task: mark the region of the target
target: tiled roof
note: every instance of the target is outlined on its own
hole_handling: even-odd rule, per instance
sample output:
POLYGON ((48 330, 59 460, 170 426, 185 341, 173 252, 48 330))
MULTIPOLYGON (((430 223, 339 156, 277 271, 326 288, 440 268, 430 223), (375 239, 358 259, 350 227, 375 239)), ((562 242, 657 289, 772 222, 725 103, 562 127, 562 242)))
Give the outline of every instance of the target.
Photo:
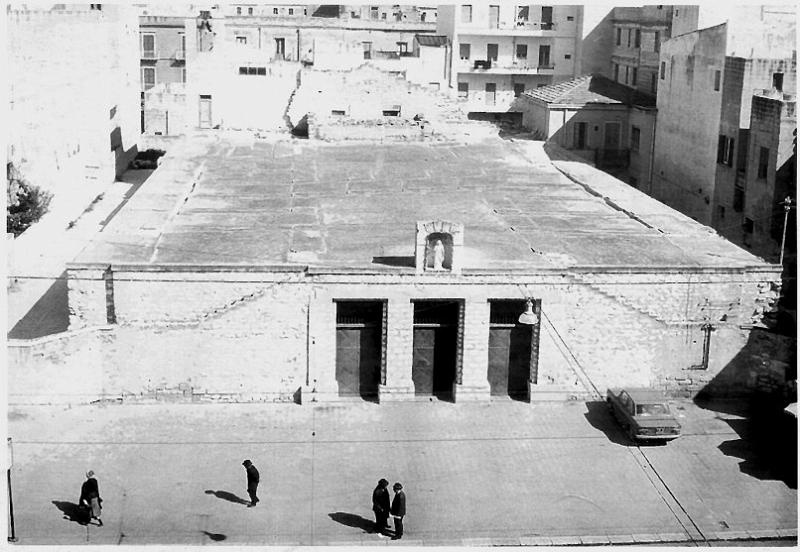
POLYGON ((421 46, 432 46, 437 47, 447 45, 448 41, 448 37, 444 35, 426 35, 416 34, 415 37, 421 46))
POLYGON ((585 75, 568 81, 531 90, 524 93, 529 97, 553 104, 564 104, 583 105, 589 103, 634 105, 644 107, 655 107, 656 103, 655 97, 648 95, 600 75, 585 75))

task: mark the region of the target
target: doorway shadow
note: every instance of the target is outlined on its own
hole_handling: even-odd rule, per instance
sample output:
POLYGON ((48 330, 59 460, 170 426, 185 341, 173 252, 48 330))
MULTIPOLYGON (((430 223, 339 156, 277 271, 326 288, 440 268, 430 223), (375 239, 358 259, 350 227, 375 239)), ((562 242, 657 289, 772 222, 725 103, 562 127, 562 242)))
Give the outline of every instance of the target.
POLYGON ((336 522, 346 526, 361 529, 365 532, 370 533, 374 532, 375 524, 373 520, 354 514, 343 512, 328 513, 331 519, 336 522))
POLYGON ((63 518, 81 525, 88 525, 90 520, 88 513, 77 504, 65 501, 59 501, 53 500, 52 504, 56 506, 63 514, 63 518))
POLYGON ((251 501, 241 498, 234 494, 227 491, 220 490, 216 491, 212 490, 206 490, 205 494, 213 495, 220 499, 228 501, 237 504, 249 505, 251 501))

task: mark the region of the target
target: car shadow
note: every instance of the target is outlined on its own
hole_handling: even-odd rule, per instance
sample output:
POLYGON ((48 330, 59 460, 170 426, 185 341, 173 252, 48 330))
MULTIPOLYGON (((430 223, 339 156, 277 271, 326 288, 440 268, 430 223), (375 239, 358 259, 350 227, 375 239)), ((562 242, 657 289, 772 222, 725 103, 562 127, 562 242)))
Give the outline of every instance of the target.
POLYGON ((629 447, 658 447, 665 446, 670 440, 632 440, 620 425, 614 416, 610 407, 606 401, 591 401, 586 403, 587 409, 586 418, 592 426, 606 434, 610 442, 629 447))
POLYGON ((614 417, 608 404, 606 401, 589 401, 585 403, 588 411, 585 414, 587 421, 595 428, 603 432, 610 441, 616 444, 627 446, 636 446, 623 430, 614 417))
POLYGON ((52 502, 63 514, 63 518, 81 525, 88 525, 90 520, 88 513, 77 504, 65 501, 59 501, 53 500, 52 502))
POLYGON ((228 501, 237 504, 249 505, 250 501, 242 498, 230 492, 221 490, 217 491, 211 490, 206 490, 205 494, 213 495, 220 499, 228 501))
POLYGON ((361 529, 365 532, 370 533, 374 532, 375 524, 373 520, 354 514, 343 512, 337 512, 328 514, 331 519, 336 522, 347 526, 361 529))

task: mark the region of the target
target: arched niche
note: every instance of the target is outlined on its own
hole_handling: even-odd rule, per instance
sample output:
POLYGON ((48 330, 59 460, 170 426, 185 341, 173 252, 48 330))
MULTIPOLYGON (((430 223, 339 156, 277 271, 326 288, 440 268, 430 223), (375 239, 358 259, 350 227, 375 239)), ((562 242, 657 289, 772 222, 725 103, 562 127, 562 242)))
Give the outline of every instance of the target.
POLYGON ((447 221, 438 220, 434 221, 417 221, 415 257, 416 271, 420 273, 425 272, 446 272, 459 273, 461 269, 461 251, 464 243, 463 238, 464 228, 462 224, 447 221), (437 241, 441 242, 443 250, 442 266, 438 269, 435 260, 435 254, 437 241))

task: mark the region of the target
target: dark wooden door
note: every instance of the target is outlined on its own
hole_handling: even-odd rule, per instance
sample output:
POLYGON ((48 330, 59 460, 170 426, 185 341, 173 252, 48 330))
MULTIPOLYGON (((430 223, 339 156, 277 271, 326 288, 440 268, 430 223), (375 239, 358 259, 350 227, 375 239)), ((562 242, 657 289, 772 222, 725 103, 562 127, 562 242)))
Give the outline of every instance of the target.
POLYGON ((375 325, 354 325, 346 327, 337 327, 336 376, 340 396, 361 396, 365 398, 377 397, 380 374, 381 344, 380 328, 375 325))
POLYGON ((455 375, 457 336, 456 327, 451 325, 414 327, 412 371, 412 378, 415 389, 415 395, 432 395, 446 399, 452 397, 455 375))
POLYGON ((528 383, 530 376, 531 346, 531 326, 518 324, 514 325, 493 325, 490 329, 489 340, 488 379, 490 386, 490 394, 494 396, 509 396, 515 398, 526 398, 528 393, 528 383))

